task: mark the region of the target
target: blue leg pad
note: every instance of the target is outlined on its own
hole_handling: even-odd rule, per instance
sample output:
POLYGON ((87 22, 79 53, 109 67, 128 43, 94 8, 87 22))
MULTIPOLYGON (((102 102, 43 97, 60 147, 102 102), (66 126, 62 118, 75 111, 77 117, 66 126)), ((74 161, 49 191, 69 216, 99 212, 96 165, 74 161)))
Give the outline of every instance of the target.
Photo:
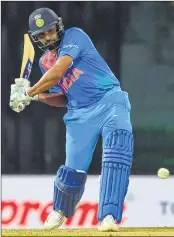
POLYGON ((61 210, 65 215, 68 218, 74 215, 75 209, 77 204, 80 200, 83 194, 85 186, 87 175, 85 172, 79 172, 64 165, 63 165, 57 170, 57 175, 54 182, 54 191, 53 206, 53 210, 61 210))
POLYGON ((129 182, 130 170, 132 165, 133 147, 134 142, 132 133, 128 131, 124 130, 116 130, 110 134, 103 146, 102 170, 101 174, 100 193, 99 201, 98 220, 100 221, 107 215, 112 215, 119 224, 122 218, 123 207, 124 201, 128 188, 129 182))

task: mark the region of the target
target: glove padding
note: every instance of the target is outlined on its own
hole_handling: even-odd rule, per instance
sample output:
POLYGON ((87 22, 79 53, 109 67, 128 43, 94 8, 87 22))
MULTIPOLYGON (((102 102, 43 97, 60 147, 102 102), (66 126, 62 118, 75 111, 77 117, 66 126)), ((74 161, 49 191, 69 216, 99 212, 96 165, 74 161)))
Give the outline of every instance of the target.
POLYGON ((27 91, 30 87, 30 81, 27 80, 22 78, 16 78, 15 80, 15 84, 12 84, 11 86, 11 90, 10 101, 9 105, 13 111, 17 112, 18 113, 22 111, 26 106, 30 104, 32 100, 38 100, 38 95, 34 97, 30 97, 27 92, 27 91))
POLYGON ((20 101, 22 100, 18 99, 21 97, 21 88, 19 88, 16 84, 12 84, 11 87, 11 92, 9 105, 13 111, 14 111, 18 113, 22 111, 28 103, 26 104, 20 101))
POLYGON ((11 99, 9 105, 10 106, 12 110, 18 113, 24 110, 25 106, 23 103, 19 102, 18 102, 15 100, 12 101, 11 99))
MULTIPOLYGON (((23 92, 25 97, 24 97, 26 101, 27 106, 28 104, 27 100, 28 102, 28 99, 31 103, 31 99, 32 100, 38 101, 38 95, 33 96, 35 97, 30 97, 27 92, 30 88, 30 81, 29 81, 26 79, 20 78, 16 78, 15 80, 15 84, 21 88, 21 92, 23 92)), ((20 100, 25 100, 22 98, 22 96, 20 100)))

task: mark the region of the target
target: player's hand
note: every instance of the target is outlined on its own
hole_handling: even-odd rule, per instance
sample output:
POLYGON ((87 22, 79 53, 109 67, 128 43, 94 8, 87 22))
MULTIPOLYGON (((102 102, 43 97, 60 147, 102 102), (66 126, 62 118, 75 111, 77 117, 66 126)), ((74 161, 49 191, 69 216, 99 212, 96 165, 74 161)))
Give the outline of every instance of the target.
POLYGON ((9 105, 12 110, 18 113, 24 110, 25 109, 25 105, 22 103, 12 99, 10 99, 10 101, 9 105))
POLYGON ((22 78, 16 78, 15 81, 16 86, 20 88, 21 87, 26 88, 30 88, 30 81, 26 79, 22 78))
POLYGON ((29 95, 28 97, 27 91, 30 87, 30 81, 26 79, 22 78, 17 78, 15 79, 16 91, 16 100, 19 102, 21 102, 25 105, 29 105, 31 102, 31 98, 29 98, 29 95))
POLYGON ((29 105, 32 99, 33 100, 38 101, 38 95, 34 96, 35 97, 30 97, 27 92, 30 88, 30 81, 26 79, 22 78, 16 78, 15 81, 15 85, 16 83, 17 87, 19 87, 21 91, 22 94, 23 92, 23 97, 21 99, 23 98, 24 102, 24 104, 29 105))
POLYGON ((28 89, 29 91, 30 86, 30 82, 28 80, 21 78, 16 78, 15 80, 15 84, 12 84, 11 87, 10 101, 9 105, 13 111, 18 112, 18 113, 24 110, 25 107, 30 104, 32 100, 38 100, 38 95, 34 97, 30 97, 27 92, 28 89))
POLYGON ((25 107, 25 105, 24 105, 20 102, 17 101, 18 88, 16 88, 18 87, 14 84, 11 85, 11 89, 10 100, 9 105, 13 111, 17 112, 18 113, 22 111, 25 107))
MULTIPOLYGON (((16 84, 12 84, 11 87, 10 100, 9 105, 13 111, 17 112, 18 113, 22 111, 23 109, 24 111, 25 106, 30 104, 31 100, 30 98, 30 100, 26 100, 25 96, 24 95, 26 89, 25 88, 22 84, 18 84, 18 83, 16 84), (25 101, 24 99, 25 97, 25 101)), ((25 83, 24 85, 26 85, 25 83)))

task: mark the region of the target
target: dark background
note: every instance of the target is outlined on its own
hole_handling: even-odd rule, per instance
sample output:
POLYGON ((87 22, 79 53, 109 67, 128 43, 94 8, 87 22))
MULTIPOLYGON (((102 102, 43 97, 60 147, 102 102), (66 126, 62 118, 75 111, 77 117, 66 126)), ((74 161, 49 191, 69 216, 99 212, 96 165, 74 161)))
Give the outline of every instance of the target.
MULTIPOLYGON (((134 160, 132 174, 155 174, 158 168, 165 167, 174 173, 174 57, 174 7, 171 2, 40 2, 35 1, 31 2, 1 2, 1 102, 1 148, 2 174, 53 174, 65 160, 65 127, 62 119, 67 109, 50 107, 40 103, 34 102, 18 115, 9 108, 10 86, 15 78, 19 77, 23 50, 23 34, 28 31, 28 17, 36 8, 49 7, 62 17, 66 29, 74 26, 82 28, 90 36, 96 47, 120 81, 123 89, 128 91, 132 107, 132 121, 134 130, 135 142, 134 160)), ((101 165, 101 140, 98 142, 88 174, 99 174, 101 165)), ((40 79, 41 75, 38 62, 42 52, 35 46, 36 55, 30 79, 32 85, 40 79)))

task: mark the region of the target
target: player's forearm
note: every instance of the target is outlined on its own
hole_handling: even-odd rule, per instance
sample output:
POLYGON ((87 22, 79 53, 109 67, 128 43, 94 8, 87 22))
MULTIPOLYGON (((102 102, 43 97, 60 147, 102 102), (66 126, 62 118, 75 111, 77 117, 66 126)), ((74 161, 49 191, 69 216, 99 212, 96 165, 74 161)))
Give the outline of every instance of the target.
POLYGON ((66 107, 67 101, 65 96, 64 95, 60 95, 53 93, 54 94, 41 93, 40 95, 39 93, 38 101, 39 101, 43 103, 47 104, 51 106, 60 107, 66 107))
POLYGON ((35 85, 28 90, 28 95, 32 97, 45 91, 54 86, 60 81, 61 77, 62 76, 59 76, 57 68, 57 65, 54 65, 52 68, 47 71, 35 85))
POLYGON ((57 60, 55 65, 45 73, 39 81, 32 87, 28 90, 28 95, 32 97, 43 92, 56 85, 61 79, 64 75, 68 69, 72 64, 73 60, 73 58, 67 55, 64 55, 57 60))

